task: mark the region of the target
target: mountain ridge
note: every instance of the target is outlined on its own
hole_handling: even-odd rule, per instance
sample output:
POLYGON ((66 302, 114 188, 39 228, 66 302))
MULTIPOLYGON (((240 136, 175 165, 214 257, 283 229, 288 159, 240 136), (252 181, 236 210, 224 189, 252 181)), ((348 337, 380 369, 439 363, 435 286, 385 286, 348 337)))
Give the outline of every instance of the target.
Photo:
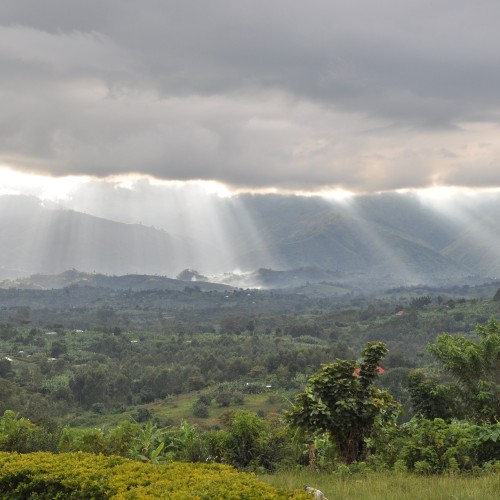
MULTIPOLYGON (((208 233, 209 237, 200 238, 195 234, 172 234, 164 229, 116 221, 54 206, 45 206, 39 199, 16 196, 0 196, 0 279, 32 275, 37 273, 58 274, 70 269, 106 275, 146 274, 176 277, 182 269, 196 269, 206 276, 234 276, 244 274, 258 280, 258 269, 269 269, 290 273, 290 280, 296 283, 297 269, 317 269, 311 276, 324 273, 326 280, 334 273, 391 285, 406 285, 460 282, 471 277, 493 277, 500 269, 500 225, 494 216, 500 205, 500 197, 485 198, 476 206, 459 205, 456 211, 443 212, 425 205, 413 194, 389 194, 358 196, 345 203, 331 202, 319 197, 272 195, 240 195, 234 199, 218 200, 220 210, 227 210, 233 218, 229 228, 208 233), (247 226, 237 221, 250 220, 255 232, 249 232, 247 226), (236 266, 242 273, 233 273, 236 266)), ((206 219, 198 223, 215 225, 218 221, 206 219)))

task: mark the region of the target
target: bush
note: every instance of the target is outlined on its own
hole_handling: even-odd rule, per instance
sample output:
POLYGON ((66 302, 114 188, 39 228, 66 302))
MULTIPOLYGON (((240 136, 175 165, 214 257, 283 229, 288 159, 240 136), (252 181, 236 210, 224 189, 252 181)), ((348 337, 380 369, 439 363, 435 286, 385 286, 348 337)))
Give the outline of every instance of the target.
POLYGON ((307 493, 297 490, 293 492, 275 488, 267 483, 261 482, 252 475, 238 472, 230 467, 218 464, 195 464, 173 463, 166 465, 153 465, 136 462, 120 457, 107 457, 81 453, 72 453, 56 455, 48 453, 37 453, 22 455, 1 452, 0 457, 0 494, 3 499, 36 498, 40 500, 51 500, 55 498, 91 498, 97 500, 111 498, 128 499, 147 498, 180 500, 187 498, 214 499, 234 499, 249 498, 257 500, 281 500, 288 499, 305 500, 311 497, 307 493))
POLYGON ((484 466, 490 467, 500 456, 500 423, 492 424, 478 425, 463 421, 454 421, 447 423, 441 419, 422 419, 415 417, 409 422, 400 426, 386 426, 379 428, 370 443, 370 449, 375 452, 369 458, 369 463, 372 468, 382 465, 398 470, 409 470, 422 474, 479 470, 484 466))
POLYGON ((239 468, 260 465, 260 459, 264 451, 269 426, 267 422, 259 417, 253 412, 245 410, 240 410, 235 412, 228 430, 227 453, 230 462, 239 468))
POLYGON ((199 401, 198 401, 193 405, 192 410, 193 416, 197 417, 198 418, 208 418, 209 416, 209 406, 199 401))
POLYGON ((65 428, 62 433, 58 446, 58 451, 63 452, 70 452, 79 451, 91 453, 104 453, 106 446, 104 435, 100 429, 92 428, 87 429, 65 428))
POLYGON ((472 440, 474 447, 476 462, 481 465, 485 463, 489 463, 500 459, 500 423, 480 426, 472 426, 472 440))
POLYGON ((37 426, 27 419, 18 417, 12 410, 6 410, 0 420, 0 450, 5 451, 15 451, 23 453, 27 453, 35 451, 55 451, 57 444, 58 435, 50 432, 43 427, 37 426))
POLYGON ((459 421, 445 422, 441 419, 428 420, 415 419, 401 427, 409 434, 402 445, 399 458, 404 461, 409 470, 414 470, 419 473, 440 472, 453 472, 471 469, 476 466, 481 466, 496 459, 500 456, 500 424, 489 424, 481 426, 459 421))

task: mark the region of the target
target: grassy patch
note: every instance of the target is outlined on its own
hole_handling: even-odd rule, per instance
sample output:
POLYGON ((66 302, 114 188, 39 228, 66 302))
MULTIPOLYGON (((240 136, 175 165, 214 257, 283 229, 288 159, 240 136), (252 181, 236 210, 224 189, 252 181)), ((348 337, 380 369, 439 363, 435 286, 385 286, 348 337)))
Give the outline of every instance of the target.
POLYGON ((198 425, 202 428, 210 428, 220 424, 220 418, 223 413, 233 410, 234 411, 243 409, 257 412, 261 411, 266 415, 274 412, 278 412, 283 408, 284 404, 282 397, 274 393, 248 394, 244 395, 244 403, 240 405, 232 405, 228 407, 222 407, 218 406, 214 403, 209 407, 209 418, 197 418, 193 416, 192 411, 193 404, 203 392, 183 394, 174 397, 164 402, 153 403, 145 406, 151 411, 153 415, 161 420, 171 420, 175 422, 180 422, 184 420, 198 425), (272 395, 276 397, 269 397, 272 395))
POLYGON ((281 472, 270 475, 263 475, 259 477, 276 487, 286 489, 295 489, 308 485, 320 489, 329 499, 344 500, 351 500, 357 498, 375 500, 464 500, 475 499, 480 500, 497 498, 500 487, 500 474, 494 474, 477 477, 469 476, 419 476, 408 473, 392 472, 360 474, 355 474, 341 477, 335 474, 317 473, 305 470, 295 470, 286 472, 281 472))
MULTIPOLYGON (((285 400, 280 392, 266 392, 258 394, 245 394, 243 404, 226 407, 217 406, 214 401, 209 407, 209 418, 197 418, 193 416, 192 406, 200 396, 213 390, 213 387, 204 390, 182 394, 139 406, 150 411, 153 417, 158 419, 160 423, 171 422, 178 424, 184 420, 197 425, 203 429, 209 429, 221 425, 220 418, 222 414, 228 411, 234 411, 243 409, 266 415, 273 413, 280 413, 285 409, 289 409, 289 405, 285 400)), ((108 412, 104 414, 97 414, 90 411, 85 412, 69 420, 71 426, 85 428, 95 426, 113 426, 124 420, 135 418, 139 405, 118 413, 108 412)))

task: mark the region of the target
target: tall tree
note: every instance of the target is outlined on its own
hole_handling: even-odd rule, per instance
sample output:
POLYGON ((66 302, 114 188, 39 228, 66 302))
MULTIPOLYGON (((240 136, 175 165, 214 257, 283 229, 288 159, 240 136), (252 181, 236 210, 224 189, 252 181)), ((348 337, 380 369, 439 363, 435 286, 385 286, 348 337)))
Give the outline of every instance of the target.
POLYGON ((445 370, 452 375, 456 382, 465 410, 465 417, 478 421, 496 422, 500 417, 500 322, 492 317, 485 325, 477 325, 476 329, 479 339, 477 341, 460 335, 455 337, 447 333, 439 335, 434 344, 428 344, 428 351, 437 359, 445 370))
POLYGON ((95 403, 103 403, 107 401, 108 379, 109 374, 105 365, 95 363, 95 364, 80 367, 70 381, 69 386, 77 403, 84 406, 89 406, 95 403))
POLYGON ((359 363, 353 360, 337 360, 333 363, 325 365, 309 379, 305 391, 296 397, 294 409, 288 413, 288 418, 291 423, 309 432, 326 432, 337 446, 341 457, 347 464, 362 458, 364 438, 369 436, 377 418, 384 420, 391 420, 398 414, 400 406, 389 393, 372 384, 383 371, 378 364, 388 351, 383 342, 370 342, 362 353, 363 357, 359 363))

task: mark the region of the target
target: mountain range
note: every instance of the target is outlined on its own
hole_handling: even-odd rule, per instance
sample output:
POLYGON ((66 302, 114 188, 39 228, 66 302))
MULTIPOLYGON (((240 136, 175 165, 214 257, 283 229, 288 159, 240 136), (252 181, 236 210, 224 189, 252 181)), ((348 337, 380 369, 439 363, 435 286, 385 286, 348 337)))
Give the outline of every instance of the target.
POLYGON ((108 275, 142 274, 175 277, 184 269, 197 269, 190 277, 206 276, 208 280, 238 284, 238 275, 244 283, 257 286, 327 280, 342 282, 361 280, 388 285, 460 283, 473 277, 478 279, 496 277, 500 272, 500 196, 492 194, 478 200, 461 200, 446 206, 426 203, 413 193, 389 193, 376 195, 358 196, 343 202, 333 202, 320 197, 269 195, 243 195, 218 201, 220 210, 230 212, 232 222, 209 237, 192 234, 174 234, 163 229, 114 221, 44 203, 36 198, 8 195, 0 196, 0 280, 40 273, 57 274, 69 269, 108 275))

